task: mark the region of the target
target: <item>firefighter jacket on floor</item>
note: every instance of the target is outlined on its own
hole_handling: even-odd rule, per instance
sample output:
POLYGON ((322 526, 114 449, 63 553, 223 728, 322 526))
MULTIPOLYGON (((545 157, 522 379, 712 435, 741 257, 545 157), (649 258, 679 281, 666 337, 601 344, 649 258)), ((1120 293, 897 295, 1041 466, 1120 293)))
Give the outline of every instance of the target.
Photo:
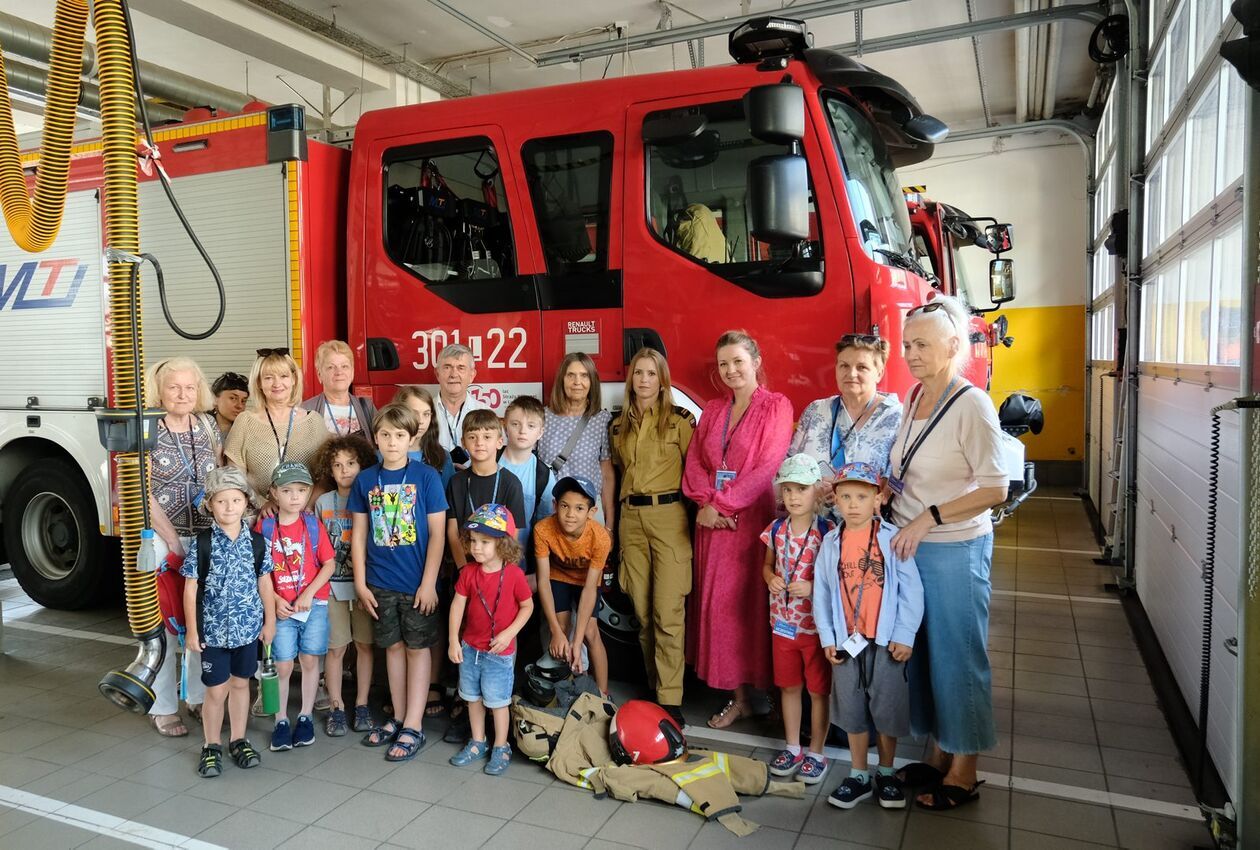
POLYGON ((515 699, 512 708, 513 726, 518 747, 534 761, 546 760, 546 768, 564 782, 592 790, 595 794, 629 802, 645 798, 682 806, 719 823, 737 835, 748 835, 757 829, 757 825, 741 817, 738 795, 803 797, 804 787, 802 783, 771 781, 766 763, 741 756, 692 748, 682 759, 668 764, 636 766, 614 764, 608 744, 609 726, 616 709, 613 704, 591 694, 581 694, 561 719, 515 699))

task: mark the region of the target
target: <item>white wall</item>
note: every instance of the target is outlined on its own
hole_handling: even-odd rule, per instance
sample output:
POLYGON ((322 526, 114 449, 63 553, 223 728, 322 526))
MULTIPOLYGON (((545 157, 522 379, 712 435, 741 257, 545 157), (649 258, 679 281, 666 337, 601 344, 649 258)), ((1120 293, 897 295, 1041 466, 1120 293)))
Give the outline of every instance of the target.
MULTIPOLYGON (((1143 376, 1139 390, 1138 489, 1136 550, 1138 593, 1186 703, 1198 718, 1203 587, 1201 563, 1204 556, 1208 491, 1210 409, 1234 397, 1236 392, 1143 376)), ((1230 793, 1234 793, 1236 697, 1236 660, 1223 649, 1222 641, 1237 634, 1237 601, 1239 585, 1239 430, 1236 412, 1222 413, 1220 481, 1215 559, 1216 571, 1212 677, 1208 730, 1209 751, 1230 793)))

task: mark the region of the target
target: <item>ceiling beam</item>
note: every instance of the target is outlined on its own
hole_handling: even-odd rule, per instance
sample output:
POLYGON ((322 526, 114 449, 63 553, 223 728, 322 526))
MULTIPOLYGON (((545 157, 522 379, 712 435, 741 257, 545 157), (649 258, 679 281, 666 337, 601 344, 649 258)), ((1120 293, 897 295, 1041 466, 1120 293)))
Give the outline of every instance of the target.
POLYGON ((480 34, 527 61, 532 65, 538 65, 537 58, 519 45, 496 32, 443 0, 427 0, 430 4, 445 12, 480 34))

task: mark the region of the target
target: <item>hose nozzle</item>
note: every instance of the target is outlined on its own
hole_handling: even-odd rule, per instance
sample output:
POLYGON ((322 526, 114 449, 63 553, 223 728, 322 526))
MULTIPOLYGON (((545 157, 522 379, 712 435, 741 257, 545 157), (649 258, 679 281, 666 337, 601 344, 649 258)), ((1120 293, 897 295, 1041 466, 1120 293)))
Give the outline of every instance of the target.
POLYGON ((153 688, 157 673, 164 659, 167 647, 164 629, 160 628, 140 638, 141 642, 136 658, 124 668, 107 673, 98 685, 100 692, 117 706, 139 714, 147 714, 156 700, 153 688))

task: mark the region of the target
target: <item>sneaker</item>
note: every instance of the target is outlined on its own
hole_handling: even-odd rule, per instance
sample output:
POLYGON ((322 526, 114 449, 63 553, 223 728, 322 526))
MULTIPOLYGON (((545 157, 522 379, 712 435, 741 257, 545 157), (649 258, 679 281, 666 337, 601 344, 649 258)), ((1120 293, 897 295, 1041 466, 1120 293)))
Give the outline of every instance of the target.
POLYGON ((302 747, 311 745, 315 738, 313 720, 310 715, 300 715, 298 719, 292 735, 292 747, 302 747))
POLYGON ((886 776, 877 773, 874 778, 877 794, 877 801, 880 806, 887 809, 903 809, 907 804, 902 781, 897 778, 895 774, 886 776))
POLYGON ((470 740, 461 750, 449 759, 449 763, 454 766, 461 767, 486 758, 489 754, 489 748, 485 740, 478 741, 470 740))
POLYGON ((242 769, 249 769, 257 766, 262 762, 259 753, 247 739, 242 738, 231 742, 229 748, 229 753, 238 767, 242 769))
POLYGON ((369 732, 374 728, 375 724, 370 709, 368 705, 356 705, 354 708, 354 714, 351 729, 356 732, 369 732))
POLYGON ((844 779, 828 798, 828 803, 836 807, 844 809, 850 809, 854 807, 860 802, 872 796, 873 792, 873 786, 869 780, 865 781, 851 775, 844 779))
POLYGON ((251 705, 250 714, 255 717, 264 717, 268 716, 263 708, 263 703, 261 690, 251 705))
POLYGON ((795 776, 800 769, 805 759, 804 751, 794 756, 789 750, 785 749, 779 752, 770 763, 769 770, 773 776, 783 778, 795 776))
POLYGON ((345 711, 339 707, 330 710, 325 726, 325 734, 329 737, 341 737, 346 735, 348 731, 347 717, 345 711))
POLYGON ((270 744, 269 749, 274 752, 286 751, 292 749, 293 743, 292 729, 288 720, 285 719, 278 722, 273 731, 270 744))
POLYGON ((321 677, 317 691, 316 698, 313 706, 314 710, 322 712, 331 710, 331 702, 329 696, 325 687, 323 678, 321 677))
POLYGON ((222 772, 222 766, 223 758, 221 744, 207 744, 202 748, 198 766, 198 774, 204 778, 211 778, 220 776, 222 772))
POLYGON ((495 747, 491 752, 489 761, 483 769, 486 774, 494 776, 500 775, 506 771, 511 761, 511 749, 510 745, 506 745, 499 747, 495 747))
POLYGON ((822 782, 829 771, 829 762, 826 758, 820 759, 807 755, 801 765, 797 777, 807 785, 813 785, 822 782))

